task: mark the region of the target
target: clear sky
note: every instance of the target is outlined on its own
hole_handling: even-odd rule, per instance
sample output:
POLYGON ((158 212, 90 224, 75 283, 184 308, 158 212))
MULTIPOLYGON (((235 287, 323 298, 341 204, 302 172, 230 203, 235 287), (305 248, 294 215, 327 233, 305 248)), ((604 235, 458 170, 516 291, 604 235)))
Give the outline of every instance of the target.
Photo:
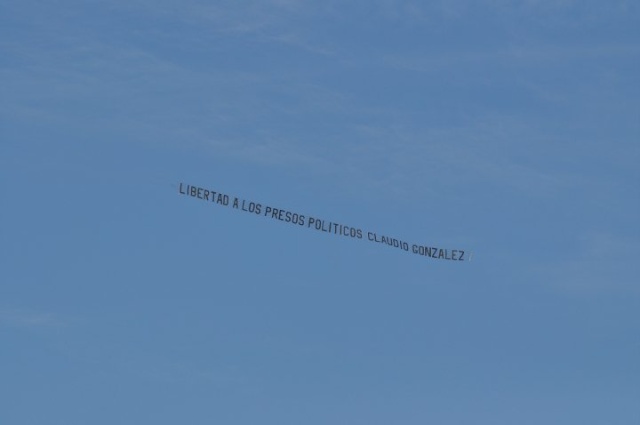
POLYGON ((5 0, 0 3, 0 423, 14 425, 73 424, 509 424, 640 424, 640 18, 640 2, 628 0, 246 1, 143 0, 5 0), (180 182, 364 230, 363 239, 328 234, 179 194, 180 182), (367 230, 416 244, 473 251, 472 262, 433 259, 365 240, 367 230))

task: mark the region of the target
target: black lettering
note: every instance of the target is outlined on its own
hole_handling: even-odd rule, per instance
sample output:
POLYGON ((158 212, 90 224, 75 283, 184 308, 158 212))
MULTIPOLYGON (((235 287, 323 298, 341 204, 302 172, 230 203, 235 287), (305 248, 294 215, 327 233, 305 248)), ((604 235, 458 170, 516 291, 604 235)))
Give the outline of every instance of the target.
POLYGON ((257 206, 254 202, 250 202, 247 204, 245 200, 243 200, 241 209, 247 212, 259 214, 260 212, 256 210, 258 210, 257 206))

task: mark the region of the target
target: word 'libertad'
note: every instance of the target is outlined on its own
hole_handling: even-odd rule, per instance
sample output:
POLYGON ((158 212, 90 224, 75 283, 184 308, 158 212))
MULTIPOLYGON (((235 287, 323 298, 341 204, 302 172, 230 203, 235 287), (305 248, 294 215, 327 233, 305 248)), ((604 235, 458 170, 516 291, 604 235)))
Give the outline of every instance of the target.
POLYGON ((179 193, 227 207, 299 226, 310 229, 356 239, 362 239, 382 244, 408 252, 434 259, 441 259, 455 261, 468 261, 464 250, 456 249, 452 250, 425 245, 413 244, 394 238, 380 235, 374 232, 366 231, 359 228, 333 222, 316 217, 302 214, 247 200, 219 192, 196 186, 179 183, 179 193))

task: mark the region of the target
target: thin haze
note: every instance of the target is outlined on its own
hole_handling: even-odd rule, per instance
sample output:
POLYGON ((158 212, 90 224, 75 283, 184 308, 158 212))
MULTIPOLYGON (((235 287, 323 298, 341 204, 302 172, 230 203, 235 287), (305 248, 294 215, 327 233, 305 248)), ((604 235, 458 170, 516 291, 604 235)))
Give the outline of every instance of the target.
POLYGON ((0 10, 0 424, 390 424, 640 424, 640 265, 638 260, 640 201, 640 5, 633 1, 558 0, 336 1, 6 0, 0 10), (314 231, 179 194, 181 182, 417 243, 473 250, 473 262, 434 260, 380 244, 314 231))

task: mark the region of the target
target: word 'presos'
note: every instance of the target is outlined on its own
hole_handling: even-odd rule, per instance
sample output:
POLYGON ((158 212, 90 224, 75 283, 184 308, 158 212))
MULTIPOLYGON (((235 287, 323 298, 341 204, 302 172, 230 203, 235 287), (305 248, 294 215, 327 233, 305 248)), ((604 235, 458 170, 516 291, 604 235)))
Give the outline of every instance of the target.
POLYGON ((319 218, 265 205, 201 187, 179 183, 179 193, 227 207, 285 222, 302 227, 355 239, 360 239, 385 245, 425 257, 454 261, 468 261, 465 250, 457 249, 451 250, 432 246, 413 244, 394 238, 363 230, 359 228, 333 222, 319 218))

